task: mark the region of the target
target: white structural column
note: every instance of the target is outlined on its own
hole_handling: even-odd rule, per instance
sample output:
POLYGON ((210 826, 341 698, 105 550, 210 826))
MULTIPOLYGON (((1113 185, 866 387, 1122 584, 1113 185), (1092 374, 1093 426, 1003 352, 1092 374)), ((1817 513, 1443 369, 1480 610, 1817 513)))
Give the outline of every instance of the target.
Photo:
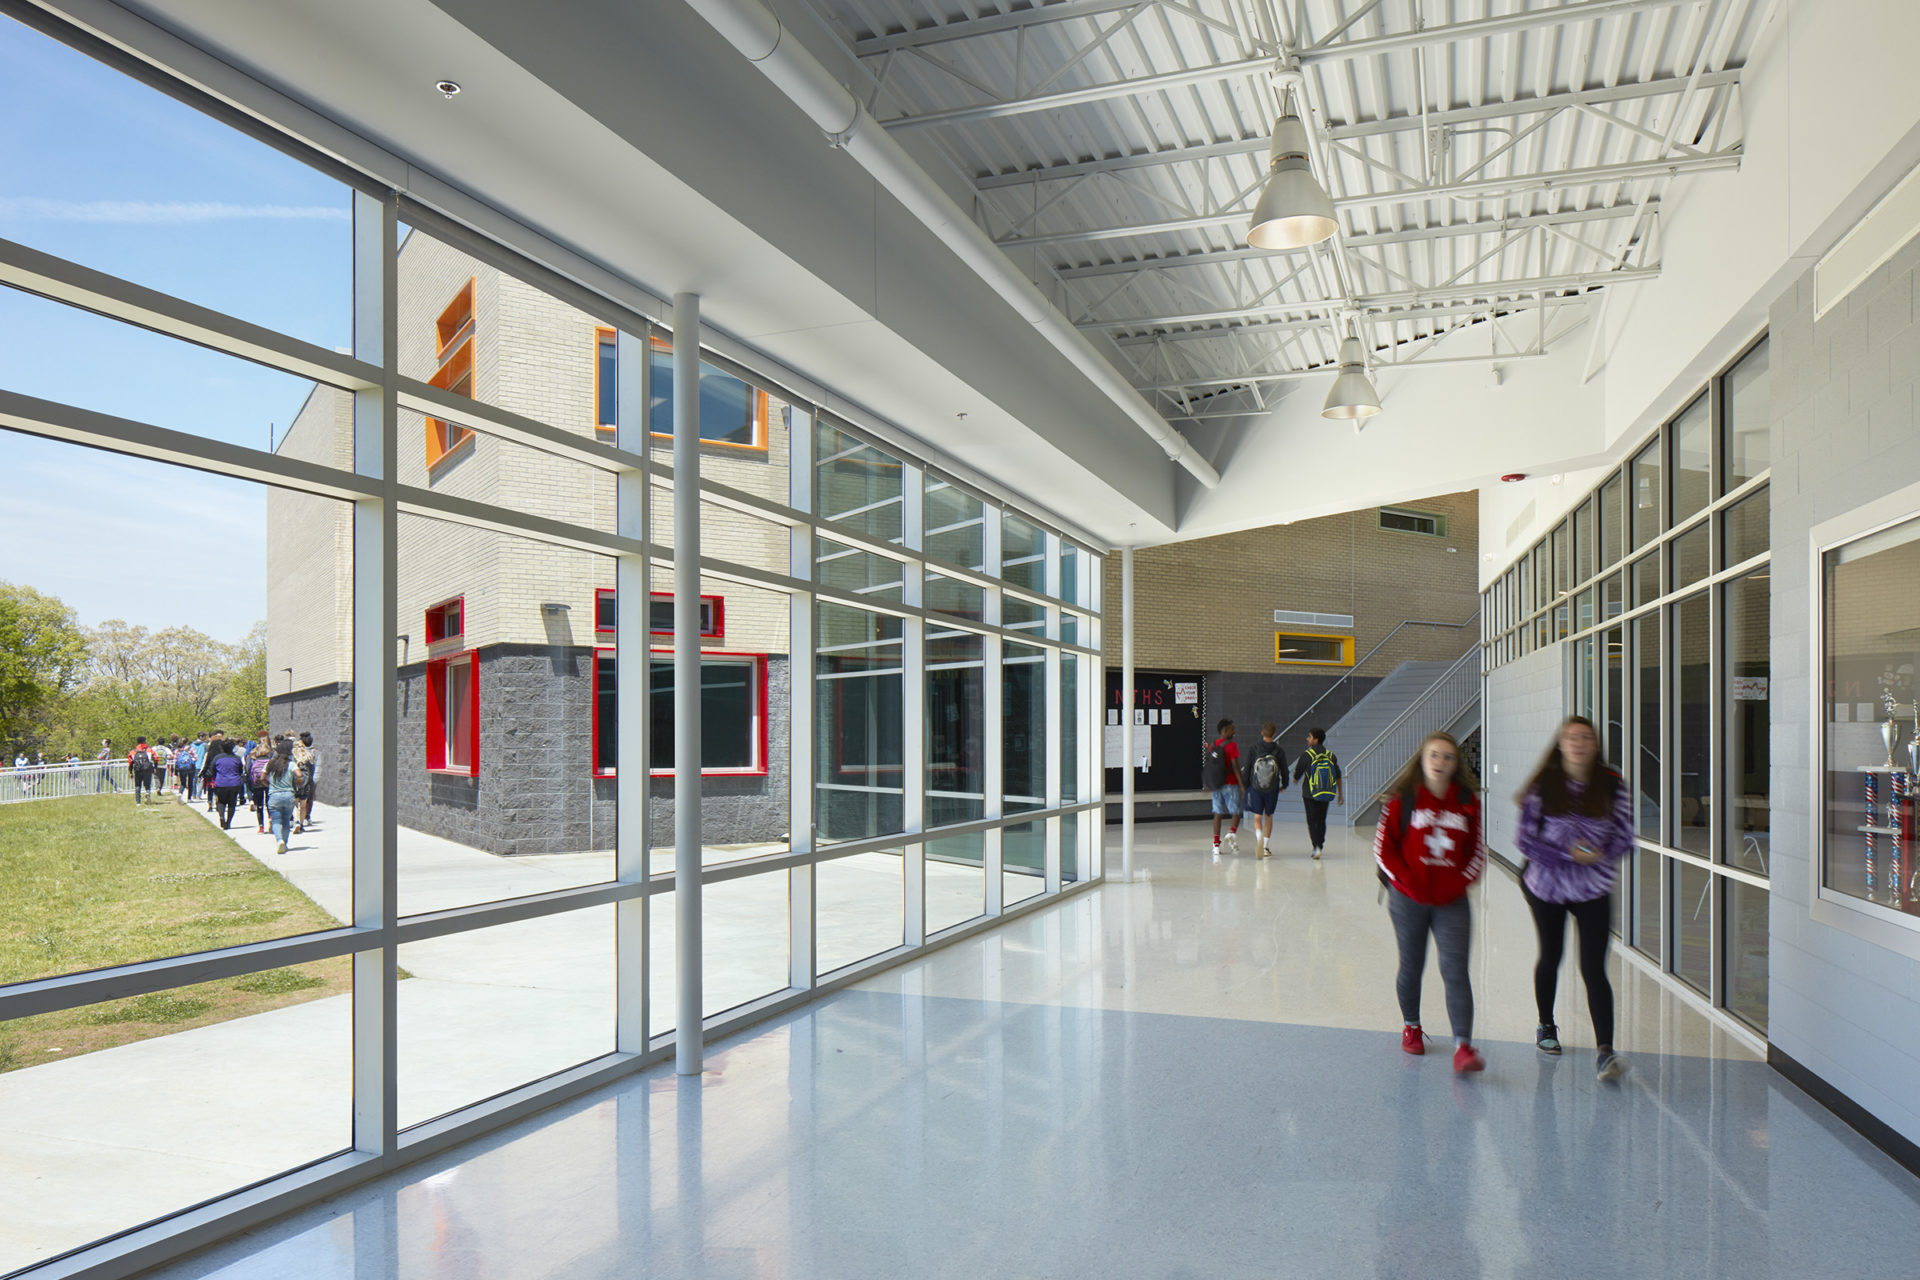
MULTIPOLYGON (((615 696, 616 840, 615 879, 622 883, 647 883, 650 871, 648 680, 650 676, 649 637, 649 566, 645 555, 622 554, 615 561, 615 696)), ((616 906, 616 1049, 624 1053, 643 1054, 649 1046, 651 1015, 646 966, 651 951, 648 903, 644 895, 622 899, 616 906)), ((616 339, 615 412, 617 446, 647 462, 649 450, 647 377, 649 336, 622 331, 616 339)), ((648 541, 648 477, 644 470, 616 474, 616 530, 623 538, 648 541)))
MULTIPOLYGON (((1056 811, 1063 803, 1063 774, 1061 757, 1065 726, 1062 706, 1063 688, 1062 664, 1074 659, 1056 648, 1048 647, 1044 659, 1044 808, 1056 811)), ((1043 560, 1041 582, 1050 602, 1045 609, 1047 635, 1056 642, 1062 638, 1062 610, 1057 602, 1060 594, 1060 538, 1049 531, 1042 536, 1043 560)), ((1062 885, 1060 843, 1064 820, 1057 814, 1042 823, 1044 886, 1047 893, 1058 893, 1062 885)))
POLYGON ((1133 710, 1135 674, 1134 657, 1134 548, 1130 545, 1122 548, 1122 600, 1121 604, 1122 666, 1119 711, 1122 734, 1122 881, 1130 883, 1133 879, 1135 770, 1133 765, 1136 747, 1133 710))
POLYGON ((354 1148, 390 1161, 397 1153, 397 857, 397 739, 394 712, 397 677, 397 402, 393 379, 397 365, 397 206, 392 196, 353 196, 353 339, 356 358, 379 365, 385 375, 378 387, 356 391, 353 408, 353 461, 356 474, 379 482, 381 497, 356 499, 353 510, 353 789, 352 876, 353 923, 357 928, 377 930, 378 946, 354 952, 352 981, 354 1148))
MULTIPOLYGON (((928 743, 926 713, 928 681, 927 654, 928 621, 918 616, 903 619, 903 826, 909 840, 902 848, 904 905, 903 941, 906 946, 921 946, 925 940, 925 844, 924 839, 928 743)), ((918 555, 924 551, 924 510, 925 474, 918 466, 901 465, 903 538, 907 548, 918 555)), ((903 601, 914 606, 926 604, 925 564, 917 559, 903 566, 903 601)))
MULTIPOLYGON (((1005 639, 997 632, 984 637, 982 695, 985 819, 999 819, 1005 815, 1004 715, 1005 639)), ((1003 908, 1003 829, 997 826, 989 829, 983 837, 982 857, 985 880, 985 915, 998 916, 1003 908)), ((1003 511, 991 503, 983 509, 984 565, 988 574, 997 579, 1002 578, 1003 511)), ((1007 616, 1004 593, 996 587, 995 618, 1004 624, 1007 616)))
POLYGON ((674 438, 674 574, 675 874, 678 1001, 675 1062, 680 1075, 699 1074, 703 1063, 702 898, 701 750, 700 550, 699 295, 679 292, 673 302, 674 438))

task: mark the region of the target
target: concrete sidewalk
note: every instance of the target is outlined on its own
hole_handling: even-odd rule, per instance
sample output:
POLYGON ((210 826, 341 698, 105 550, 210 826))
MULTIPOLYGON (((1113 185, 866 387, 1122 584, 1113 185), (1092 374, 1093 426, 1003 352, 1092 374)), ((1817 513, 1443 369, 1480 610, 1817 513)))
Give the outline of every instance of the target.
MULTIPOLYGON (((0 1181, 8 1206, 0 1218, 0 1275, 351 1146, 351 996, 336 996, 0 1075, 0 1181)), ((614 909, 599 907, 405 945, 398 962, 410 976, 398 989, 399 1124, 406 1128, 609 1052, 614 1048, 614 909)), ((398 833, 400 911, 409 915, 606 881, 614 872, 611 852, 503 858, 402 827, 398 833)), ((709 886, 704 893, 705 1012, 719 1012, 788 986, 789 922, 787 875, 780 872, 709 886)), ((816 870, 816 931, 822 972, 902 944, 905 878, 900 857, 869 853, 825 864, 816 870)), ((243 809, 226 835, 338 919, 351 917, 351 810, 315 805, 316 824, 279 855, 243 809)), ((942 927, 981 915, 985 881, 980 867, 928 863, 929 926, 942 927)), ((653 1034, 672 1029, 675 986, 673 896, 655 898, 650 936, 653 1034)), ((773 850, 760 847, 707 849, 709 865, 773 850)), ((672 850, 654 852, 654 870, 671 870, 672 850)))

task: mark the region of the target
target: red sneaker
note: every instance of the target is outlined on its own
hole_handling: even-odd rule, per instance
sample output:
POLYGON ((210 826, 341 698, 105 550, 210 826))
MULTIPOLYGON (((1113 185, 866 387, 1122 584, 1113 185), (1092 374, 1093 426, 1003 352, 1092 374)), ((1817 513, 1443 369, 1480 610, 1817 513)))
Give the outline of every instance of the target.
POLYGON ((1484 1070, 1485 1066, 1484 1058, 1471 1045, 1461 1045, 1456 1050, 1453 1061, 1453 1070, 1457 1073, 1478 1072, 1484 1070))
POLYGON ((1418 1024, 1406 1026, 1403 1031, 1402 1049, 1405 1053, 1417 1056, 1424 1054, 1424 1033, 1418 1024))

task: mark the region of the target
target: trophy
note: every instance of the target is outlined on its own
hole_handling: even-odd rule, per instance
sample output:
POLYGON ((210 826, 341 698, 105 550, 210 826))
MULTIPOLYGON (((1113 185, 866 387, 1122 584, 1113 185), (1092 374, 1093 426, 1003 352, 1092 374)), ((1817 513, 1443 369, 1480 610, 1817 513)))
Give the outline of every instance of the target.
POLYGON ((1893 772, 1896 768, 1893 759, 1893 747, 1898 735, 1896 723, 1890 716, 1880 727, 1881 736, 1886 750, 1886 761, 1882 771, 1893 772))

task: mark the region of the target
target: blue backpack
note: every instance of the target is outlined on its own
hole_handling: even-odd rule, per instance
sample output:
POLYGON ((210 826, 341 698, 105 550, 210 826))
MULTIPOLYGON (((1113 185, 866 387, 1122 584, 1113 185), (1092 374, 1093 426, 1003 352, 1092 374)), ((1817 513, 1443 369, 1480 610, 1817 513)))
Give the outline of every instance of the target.
POLYGON ((1305 791, 1309 798, 1331 800, 1337 796, 1337 775, 1333 754, 1323 748, 1308 747, 1305 752, 1308 763, 1308 768, 1305 791))

